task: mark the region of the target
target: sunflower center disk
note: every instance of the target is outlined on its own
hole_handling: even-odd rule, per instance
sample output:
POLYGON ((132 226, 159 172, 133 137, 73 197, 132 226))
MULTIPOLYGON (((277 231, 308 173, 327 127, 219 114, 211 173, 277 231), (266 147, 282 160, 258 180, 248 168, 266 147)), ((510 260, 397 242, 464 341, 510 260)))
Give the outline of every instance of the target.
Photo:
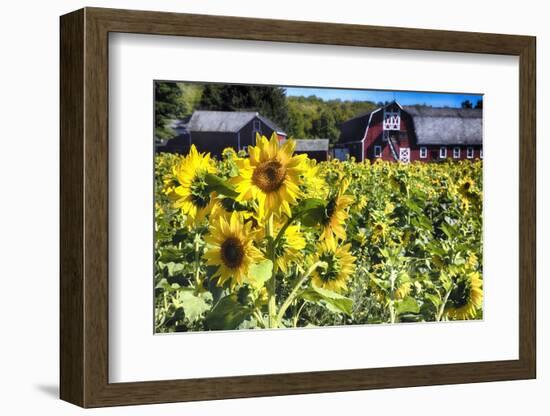
POLYGON ((320 256, 319 260, 327 263, 327 267, 325 271, 320 271, 319 275, 323 281, 327 282, 332 281, 337 279, 341 270, 341 267, 339 259, 334 253, 324 253, 320 256))
POLYGON ((329 201, 326 207, 323 221, 323 225, 327 225, 331 221, 334 214, 336 210, 337 204, 336 198, 332 197, 329 201))
POLYGON ((261 164, 255 169, 252 177, 253 183, 266 193, 277 191, 280 188, 284 181, 286 176, 286 169, 278 160, 271 160, 261 164))
POLYGON ((238 238, 230 237, 223 242, 221 248, 221 256, 224 263, 228 267, 232 269, 238 268, 242 264, 244 256, 244 248, 242 244, 238 238))
POLYGON ((452 290, 449 299, 450 302, 454 307, 459 308, 464 306, 468 303, 470 295, 470 288, 466 281, 459 281, 456 288, 452 290))

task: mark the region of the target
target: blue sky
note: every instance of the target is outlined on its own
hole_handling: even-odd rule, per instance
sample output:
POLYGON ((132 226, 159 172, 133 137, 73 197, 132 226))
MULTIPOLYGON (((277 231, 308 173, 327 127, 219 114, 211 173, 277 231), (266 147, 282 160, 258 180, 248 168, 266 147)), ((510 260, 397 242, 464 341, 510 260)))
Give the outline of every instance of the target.
POLYGON ((397 91, 363 90, 338 89, 326 88, 285 87, 287 96, 306 96, 314 95, 325 100, 337 99, 355 101, 365 101, 382 102, 396 100, 403 105, 407 105, 424 104, 436 107, 460 107, 463 101, 468 100, 475 104, 478 99, 482 99, 482 95, 478 94, 448 93, 415 92, 397 91))

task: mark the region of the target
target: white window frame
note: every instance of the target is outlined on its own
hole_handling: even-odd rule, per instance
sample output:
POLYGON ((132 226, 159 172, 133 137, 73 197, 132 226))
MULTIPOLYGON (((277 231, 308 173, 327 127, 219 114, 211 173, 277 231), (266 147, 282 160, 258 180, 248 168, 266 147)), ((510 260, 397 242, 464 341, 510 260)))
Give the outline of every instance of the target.
POLYGON ((445 146, 441 146, 439 150, 439 158, 444 159, 448 158, 447 157, 447 148, 445 146))
POLYGON ((483 159, 483 150, 481 147, 480 152, 480 159, 483 159))
POLYGON ((426 159, 428 154, 428 150, 427 147, 423 146, 421 147, 420 148, 420 158, 422 159, 426 159))
POLYGON ((378 145, 375 145, 374 148, 374 157, 377 158, 381 158, 382 156, 382 146, 378 145))
POLYGON ((472 147, 468 147, 467 150, 467 158, 469 159, 473 159, 474 157, 475 151, 474 153, 474 148, 472 147))
POLYGON ((453 150, 453 158, 455 159, 459 159, 461 154, 461 150, 460 147, 454 147, 453 150))

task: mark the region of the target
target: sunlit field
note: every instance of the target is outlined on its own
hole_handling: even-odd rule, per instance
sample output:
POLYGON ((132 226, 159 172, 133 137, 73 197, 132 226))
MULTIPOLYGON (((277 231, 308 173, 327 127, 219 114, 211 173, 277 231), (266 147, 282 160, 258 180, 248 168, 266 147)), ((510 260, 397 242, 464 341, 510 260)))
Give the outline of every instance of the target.
POLYGON ((155 332, 163 332, 304 327, 481 319, 482 315, 482 162, 478 160, 437 163, 415 163, 332 161, 318 163, 304 155, 294 155, 294 142, 290 140, 281 145, 276 138, 258 137, 256 146, 238 153, 226 148, 220 161, 192 148, 189 155, 157 154, 155 165, 155 332))

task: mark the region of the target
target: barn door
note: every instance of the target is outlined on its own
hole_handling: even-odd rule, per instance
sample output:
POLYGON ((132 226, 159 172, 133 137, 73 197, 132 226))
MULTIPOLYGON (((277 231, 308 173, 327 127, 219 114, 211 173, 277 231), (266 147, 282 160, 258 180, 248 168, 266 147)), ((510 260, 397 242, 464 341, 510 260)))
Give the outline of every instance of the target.
POLYGON ((408 163, 410 162, 410 148, 406 147, 402 147, 404 148, 400 148, 399 159, 401 162, 408 163))

